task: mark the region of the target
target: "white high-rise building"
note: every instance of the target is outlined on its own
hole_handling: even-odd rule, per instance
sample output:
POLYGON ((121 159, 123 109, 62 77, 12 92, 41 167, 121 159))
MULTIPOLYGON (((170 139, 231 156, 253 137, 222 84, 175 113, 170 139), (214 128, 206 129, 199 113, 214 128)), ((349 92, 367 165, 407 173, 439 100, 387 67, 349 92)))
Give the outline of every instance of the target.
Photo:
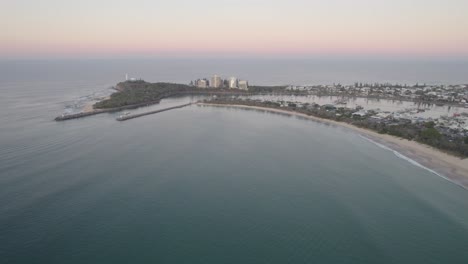
POLYGON ((238 88, 238 82, 237 78, 233 77, 232 76, 229 80, 229 87, 230 89, 234 89, 238 88))
POLYGON ((248 81, 242 80, 241 79, 238 83, 238 85, 239 89, 246 90, 248 90, 248 81))
POLYGON ((198 80, 196 84, 197 87, 200 88, 207 88, 208 86, 208 81, 205 79, 200 79, 202 80, 198 80))
POLYGON ((217 75, 215 75, 211 78, 210 87, 217 88, 221 88, 223 84, 223 80, 217 75))

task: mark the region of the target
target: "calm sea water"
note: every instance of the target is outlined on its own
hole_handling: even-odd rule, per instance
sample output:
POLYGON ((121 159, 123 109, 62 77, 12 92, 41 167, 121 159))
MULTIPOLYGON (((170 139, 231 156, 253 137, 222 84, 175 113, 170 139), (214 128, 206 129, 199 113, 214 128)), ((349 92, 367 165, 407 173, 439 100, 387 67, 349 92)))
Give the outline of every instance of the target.
MULTIPOLYGON (((51 121, 56 115, 84 100, 107 93, 107 88, 120 80, 126 71, 149 80, 185 81, 215 72, 248 78, 262 84, 321 82, 332 76, 346 80, 350 75, 378 79, 413 80, 431 82, 467 82, 459 71, 431 74, 441 65, 421 66, 411 72, 368 70, 361 68, 354 73, 331 70, 322 76, 312 62, 202 62, 178 60, 170 62, 144 61, 0 62, 0 263, 323 263, 468 263, 468 191, 404 160, 345 129, 282 115, 236 109, 193 106, 120 123, 115 121, 118 114, 106 114, 60 123, 51 121)), ((166 105, 184 102, 191 98, 178 98, 161 102, 166 105)), ((468 67, 450 64, 455 69, 468 67)))

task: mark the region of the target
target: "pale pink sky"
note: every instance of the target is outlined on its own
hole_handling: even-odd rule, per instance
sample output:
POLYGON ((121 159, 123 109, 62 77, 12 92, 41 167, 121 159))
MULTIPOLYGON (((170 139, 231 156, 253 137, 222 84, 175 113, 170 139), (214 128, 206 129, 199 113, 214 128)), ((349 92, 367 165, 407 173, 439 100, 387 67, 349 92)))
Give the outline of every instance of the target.
POLYGON ((372 0, 308 0, 271 1, 261 0, 206 0, 190 1, 186 0, 156 1, 143 0, 133 1, 106 0, 96 1, 43 0, 39 1, 15 0, 2 5, 0 12, 0 58, 57 57, 86 57, 157 56, 212 56, 231 55, 254 56, 363 55, 400 56, 468 56, 468 1, 464 0, 396 0, 392 1, 372 0))

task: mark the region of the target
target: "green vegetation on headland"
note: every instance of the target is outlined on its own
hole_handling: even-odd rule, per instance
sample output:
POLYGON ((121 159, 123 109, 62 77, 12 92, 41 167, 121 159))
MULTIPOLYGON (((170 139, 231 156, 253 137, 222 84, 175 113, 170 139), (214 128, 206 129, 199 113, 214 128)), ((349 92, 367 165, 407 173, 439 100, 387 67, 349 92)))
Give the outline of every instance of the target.
POLYGON ((252 86, 248 91, 236 89, 203 88, 182 84, 170 83, 150 83, 143 81, 126 81, 116 85, 117 92, 111 95, 110 99, 99 102, 94 105, 94 109, 101 109, 118 108, 135 105, 157 103, 164 98, 183 95, 248 95, 262 93, 272 92, 285 89, 285 86, 278 87, 258 86, 252 86))
POLYGON ((61 121, 85 117, 108 112, 116 112, 128 109, 132 109, 153 104, 159 103, 161 99, 172 97, 188 95, 203 95, 207 96, 216 95, 248 95, 272 93, 280 93, 286 91, 287 86, 253 86, 248 90, 220 88, 200 88, 192 85, 158 82, 160 83, 149 83, 142 80, 126 81, 117 84, 115 88, 117 92, 113 93, 110 98, 99 102, 93 105, 93 111, 67 115, 63 114, 55 118, 56 121, 61 121))
POLYGON ((327 105, 321 106, 317 104, 306 104, 299 106, 295 103, 283 104, 272 101, 244 100, 233 98, 218 98, 204 101, 206 103, 224 105, 243 105, 277 109, 300 113, 321 118, 347 123, 361 128, 365 128, 383 134, 387 134, 422 143, 447 152, 462 157, 468 157, 468 136, 459 136, 447 135, 440 132, 434 127, 434 122, 411 123, 411 121, 401 120, 389 123, 376 121, 372 116, 372 111, 363 116, 355 115, 356 110, 345 108, 337 108, 327 105))
POLYGON ((99 102, 94 105, 94 108, 99 109, 114 108, 145 103, 157 103, 162 99, 181 92, 191 90, 190 86, 181 84, 163 83, 149 83, 142 81, 136 81, 130 82, 128 81, 117 84, 116 88, 118 92, 112 94, 109 99, 99 102))

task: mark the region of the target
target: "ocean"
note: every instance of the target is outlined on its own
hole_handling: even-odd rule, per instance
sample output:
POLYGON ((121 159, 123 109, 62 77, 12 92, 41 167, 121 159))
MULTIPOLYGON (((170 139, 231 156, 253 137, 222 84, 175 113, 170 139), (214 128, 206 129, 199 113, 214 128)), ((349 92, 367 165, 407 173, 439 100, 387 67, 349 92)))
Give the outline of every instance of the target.
MULTIPOLYGON (((64 112, 73 112, 88 102, 113 92, 109 88, 124 78, 125 74, 151 81, 188 82, 193 79, 213 75, 236 76, 260 85, 373 82, 426 83, 468 83, 468 62, 410 62, 398 61, 376 62, 358 62, 279 60, 179 60, 2 61, 0 68, 0 263, 399 263, 468 263, 468 192, 440 176, 346 129, 292 116, 243 109, 192 106, 123 122, 114 121, 120 113, 104 114, 63 122, 53 122, 54 117, 64 112)), ((187 102, 192 98, 185 97, 164 100, 159 107, 187 102)))

